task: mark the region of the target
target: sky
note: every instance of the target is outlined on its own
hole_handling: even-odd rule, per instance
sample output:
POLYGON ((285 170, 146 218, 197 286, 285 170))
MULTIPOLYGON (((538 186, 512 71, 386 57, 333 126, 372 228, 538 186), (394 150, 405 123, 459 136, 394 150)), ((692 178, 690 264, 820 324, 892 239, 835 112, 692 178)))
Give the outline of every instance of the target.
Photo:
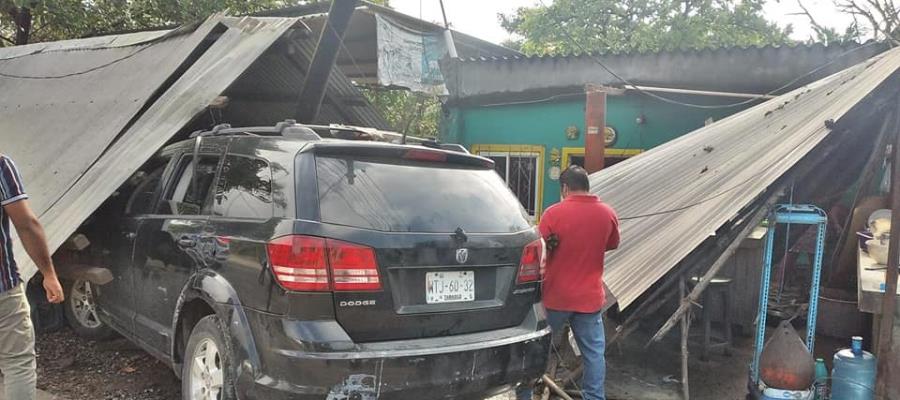
MULTIPOLYGON (((518 8, 540 4, 539 0, 444 0, 448 20, 454 29, 495 43, 499 43, 511 37, 500 25, 497 15, 501 13, 507 14, 513 12, 518 8)), ((764 8, 766 17, 782 26, 793 25, 792 38, 799 40, 807 40, 812 34, 812 30, 805 15, 791 15, 801 11, 796 0, 770 0, 764 8)), ((832 0, 803 0, 805 5, 820 24, 835 27, 841 31, 852 21, 846 16, 836 11, 832 0)), ((390 0, 391 6, 404 13, 430 21, 437 22, 442 20, 439 0, 390 0)), ((553 0, 542 0, 549 5, 553 0)))

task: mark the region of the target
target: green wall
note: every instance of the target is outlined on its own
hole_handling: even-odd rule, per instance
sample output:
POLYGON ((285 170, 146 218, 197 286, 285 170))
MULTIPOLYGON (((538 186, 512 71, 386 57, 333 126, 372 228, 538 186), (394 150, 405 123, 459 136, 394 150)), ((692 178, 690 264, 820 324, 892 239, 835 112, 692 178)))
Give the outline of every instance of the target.
MULTIPOLYGON (((472 150, 475 145, 498 144, 537 145, 544 147, 543 174, 543 209, 559 200, 559 182, 549 178, 548 171, 551 167, 551 150, 558 149, 561 153, 564 147, 584 147, 584 100, 573 101, 485 106, 451 107, 442 123, 442 141, 460 143, 472 150), (577 140, 568 140, 565 133, 567 126, 578 126, 579 134, 577 140)), ((719 120, 743 108, 711 109, 701 109, 666 103, 641 94, 607 96, 607 124, 618 132, 616 143, 609 147, 615 149, 649 149, 703 126, 707 118, 719 120), (636 122, 642 115, 644 123, 636 122)), ((694 96, 675 96, 667 93, 666 97, 685 102, 704 104, 731 103, 737 100, 694 96)))

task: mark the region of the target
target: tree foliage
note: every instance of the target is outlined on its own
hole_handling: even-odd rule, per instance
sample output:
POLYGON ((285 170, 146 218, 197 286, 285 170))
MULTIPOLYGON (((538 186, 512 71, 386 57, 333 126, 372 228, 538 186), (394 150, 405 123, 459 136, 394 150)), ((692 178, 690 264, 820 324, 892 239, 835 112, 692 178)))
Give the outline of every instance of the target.
POLYGON ((569 54, 583 52, 582 48, 594 52, 653 51, 692 48, 780 44, 789 43, 790 27, 783 29, 762 17, 762 7, 765 0, 555 0, 551 4, 520 8, 513 14, 499 16, 502 26, 507 30, 522 37, 521 50, 528 54, 569 54))
POLYGON ((77 38, 112 32, 119 32, 164 27, 202 20, 213 13, 222 12, 238 15, 307 3, 301 0, 0 0, 0 42, 6 45, 77 38), (21 17, 27 15, 31 20, 25 21, 21 17), (25 42, 21 40, 25 33, 25 42))
POLYGON ((802 0, 798 0, 798 4, 802 11, 807 17, 813 29, 815 36, 810 38, 811 41, 829 42, 841 42, 852 41, 863 42, 869 39, 880 41, 888 41, 895 45, 900 45, 900 4, 896 4, 894 0, 835 0, 834 5, 840 12, 850 15, 853 21, 843 32, 816 19, 810 11, 804 4, 802 0))
POLYGON ((441 109, 440 103, 436 96, 422 94, 400 89, 388 89, 376 87, 361 88, 367 98, 381 113, 388 122, 393 130, 413 136, 435 138, 438 132, 441 109))

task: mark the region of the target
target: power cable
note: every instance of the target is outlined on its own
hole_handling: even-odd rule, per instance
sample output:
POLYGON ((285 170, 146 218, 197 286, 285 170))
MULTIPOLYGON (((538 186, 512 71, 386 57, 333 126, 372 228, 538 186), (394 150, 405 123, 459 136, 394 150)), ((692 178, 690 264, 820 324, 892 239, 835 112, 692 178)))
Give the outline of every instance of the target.
POLYGON ((103 64, 80 71, 57 75, 42 76, 13 74, 0 72, 0 77, 15 79, 42 80, 59 79, 75 76, 82 75, 102 69, 106 68, 131 58, 152 47, 175 36, 183 34, 191 31, 195 24, 191 24, 184 27, 174 29, 158 37, 148 40, 126 46, 107 46, 87 48, 72 48, 44 51, 37 51, 1 59, 0 62, 5 61, 13 60, 35 55, 57 53, 55 52, 88 51, 116 49, 127 47, 143 46, 131 53, 103 64))
MULTIPOLYGON (((628 88, 650 97, 668 103, 688 107, 703 109, 724 109, 737 107, 749 104, 773 95, 803 79, 818 72, 840 60, 843 57, 851 53, 878 43, 874 41, 860 45, 839 54, 829 61, 817 67, 810 71, 795 78, 779 87, 759 96, 735 103, 720 105, 706 105, 690 103, 679 101, 644 90, 618 74, 606 65, 594 54, 583 46, 566 30, 562 29, 561 31, 571 45, 575 46, 584 54, 590 58, 602 68, 628 88)), ((563 26, 562 22, 558 20, 553 20, 556 25, 563 26)), ((538 1, 543 7, 548 8, 543 0, 538 1)))
POLYGON ((131 58, 148 49, 154 46, 156 44, 152 44, 143 47, 127 55, 97 66, 80 71, 57 75, 38 76, 30 75, 24 75, 12 74, 0 72, 0 77, 16 79, 41 80, 60 79, 75 76, 82 75, 106 68, 131 58))

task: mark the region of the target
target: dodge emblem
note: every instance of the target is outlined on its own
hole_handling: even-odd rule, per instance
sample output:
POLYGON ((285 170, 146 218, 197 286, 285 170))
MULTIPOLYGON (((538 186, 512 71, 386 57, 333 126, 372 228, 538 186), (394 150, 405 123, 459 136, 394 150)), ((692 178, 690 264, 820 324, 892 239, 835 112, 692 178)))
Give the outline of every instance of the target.
POLYGON ((469 252, 467 248, 461 248, 456 251, 456 260, 458 264, 465 264, 468 260, 468 258, 469 252))

